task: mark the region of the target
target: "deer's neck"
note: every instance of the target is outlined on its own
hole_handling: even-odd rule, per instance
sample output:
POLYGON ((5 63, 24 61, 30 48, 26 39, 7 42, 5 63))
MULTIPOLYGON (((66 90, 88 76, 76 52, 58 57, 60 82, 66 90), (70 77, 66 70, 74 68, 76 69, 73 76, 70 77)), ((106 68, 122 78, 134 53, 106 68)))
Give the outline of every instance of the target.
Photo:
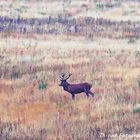
POLYGON ((68 91, 68 86, 70 85, 67 81, 64 87, 63 85, 63 89, 67 91, 68 91))

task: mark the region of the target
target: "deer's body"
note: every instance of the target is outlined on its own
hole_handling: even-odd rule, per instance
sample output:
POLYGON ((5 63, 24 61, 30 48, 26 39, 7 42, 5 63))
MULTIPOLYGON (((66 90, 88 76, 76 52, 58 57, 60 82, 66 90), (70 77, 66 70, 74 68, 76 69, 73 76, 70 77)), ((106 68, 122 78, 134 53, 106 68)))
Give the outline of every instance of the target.
POLYGON ((76 94, 83 92, 85 92, 85 90, 90 90, 91 89, 91 85, 87 83, 73 84, 69 84, 68 82, 68 85, 62 88, 65 90, 65 91, 76 94))
POLYGON ((66 81, 70 76, 68 78, 64 79, 62 79, 60 85, 58 86, 62 86, 64 90, 71 94, 72 95, 72 99, 75 99, 75 94, 86 93, 87 97, 89 97, 89 95, 94 96, 94 95, 90 90, 92 86, 90 85, 92 84, 86 83, 72 84, 71 84, 66 81))

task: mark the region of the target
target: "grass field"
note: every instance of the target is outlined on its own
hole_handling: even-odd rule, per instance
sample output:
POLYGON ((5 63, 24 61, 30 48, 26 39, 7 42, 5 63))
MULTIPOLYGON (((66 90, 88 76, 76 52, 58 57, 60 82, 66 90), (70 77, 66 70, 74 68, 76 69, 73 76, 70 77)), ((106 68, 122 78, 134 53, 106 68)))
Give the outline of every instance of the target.
POLYGON ((0 140, 140 140, 140 19, 140 2, 137 0, 134 1, 130 0, 78 0, 13 0, 1 0, 0 3, 0 93, 0 140), (92 86, 91 90, 96 96, 88 98, 85 93, 76 95, 76 99, 72 100, 71 95, 65 91, 59 86, 61 73, 72 74, 68 82, 73 83, 78 83, 89 82, 92 86), (42 88, 42 81, 44 84, 42 88))
POLYGON ((140 57, 138 43, 128 44, 127 40, 101 40, 98 38, 91 42, 88 42, 83 39, 74 40, 74 42, 66 40, 62 41, 58 38, 56 42, 52 38, 44 43, 43 41, 37 41, 28 39, 25 41, 22 39, 18 41, 18 40, 11 38, 2 38, 0 53, 1 59, 0 63, 1 65, 0 94, 0 133, 2 139, 15 140, 41 140, 85 140, 108 139, 115 140, 120 139, 139 139, 140 127, 140 89, 138 81, 140 80, 140 57), (90 82, 93 86, 92 90, 96 95, 87 99, 86 95, 84 94, 77 95, 75 101, 71 100, 71 95, 65 92, 59 85, 59 77, 62 72, 73 74, 69 81, 70 83, 90 82), (19 78, 11 79, 12 69, 14 65, 19 72, 17 77, 19 78), (39 82, 42 80, 47 83, 47 88, 43 90, 39 90, 39 82), (25 48, 24 43, 27 43, 25 48))

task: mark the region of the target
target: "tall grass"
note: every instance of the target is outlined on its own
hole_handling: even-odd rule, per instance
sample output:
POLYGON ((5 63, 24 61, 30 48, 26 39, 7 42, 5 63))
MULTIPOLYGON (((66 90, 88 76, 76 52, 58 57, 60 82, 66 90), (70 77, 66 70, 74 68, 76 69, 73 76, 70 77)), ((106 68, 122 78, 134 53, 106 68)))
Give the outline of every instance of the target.
POLYGON ((29 47, 27 52, 26 48, 19 49, 18 47, 9 54, 10 48, 5 49, 5 54, 2 61, 0 63, 2 66, 0 69, 1 73, 0 86, 0 112, 1 122, 0 126, 1 136, 0 138, 5 139, 14 140, 18 139, 23 140, 27 139, 38 140, 80 140, 113 139, 108 136, 115 134, 118 136, 121 134, 136 134, 140 132, 140 121, 139 112, 135 108, 140 102, 139 88, 135 82, 140 73, 140 64, 139 57, 135 57, 135 51, 117 49, 116 51, 103 49, 99 50, 92 48, 63 49, 59 48, 50 48, 52 49, 36 47, 35 49, 29 47), (92 91, 95 93, 95 97, 87 99, 85 94, 76 96, 76 100, 72 102, 71 96, 58 86, 59 82, 59 77, 61 72, 72 73, 73 75, 69 81, 72 83, 77 83, 87 81, 93 85, 92 91), (27 61, 20 59, 18 61, 16 53, 22 51, 26 56, 29 51, 32 59, 27 61), (14 64, 19 71, 19 76, 13 79, 9 76, 13 73, 12 68, 14 64), (47 84, 46 88, 39 90, 38 85, 39 81, 45 81, 47 84), (7 62, 9 64, 4 66, 7 62))

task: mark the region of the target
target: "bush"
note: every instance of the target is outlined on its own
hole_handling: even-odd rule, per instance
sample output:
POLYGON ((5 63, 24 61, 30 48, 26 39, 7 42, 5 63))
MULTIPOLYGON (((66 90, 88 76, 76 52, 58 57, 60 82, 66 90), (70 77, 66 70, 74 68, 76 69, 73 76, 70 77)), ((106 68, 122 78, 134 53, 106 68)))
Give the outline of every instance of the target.
POLYGON ((12 67, 11 75, 11 79, 16 79, 21 78, 22 75, 19 67, 15 66, 12 67))
POLYGON ((40 81, 38 86, 39 90, 41 90, 46 89, 48 85, 47 84, 45 81, 41 81, 41 83, 40 81))
POLYGON ((140 79, 138 79, 137 83, 138 81, 138 86, 140 89, 140 79))
POLYGON ((134 108, 133 111, 133 113, 140 113, 140 107, 136 108, 134 108))
POLYGON ((137 41, 133 38, 130 38, 128 41, 128 43, 135 43, 137 41))
POLYGON ((102 9, 100 10, 104 9, 104 5, 102 4, 96 4, 96 8, 98 9, 102 9))

